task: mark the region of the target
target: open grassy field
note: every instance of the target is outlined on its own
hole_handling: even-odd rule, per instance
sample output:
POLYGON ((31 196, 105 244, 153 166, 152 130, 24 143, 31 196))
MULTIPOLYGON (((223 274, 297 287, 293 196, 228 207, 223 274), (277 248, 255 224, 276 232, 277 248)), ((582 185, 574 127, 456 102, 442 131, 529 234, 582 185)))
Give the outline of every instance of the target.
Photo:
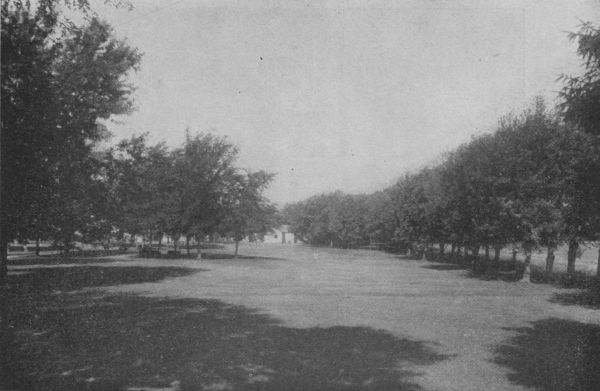
POLYGON ((244 244, 239 259, 229 259, 232 248, 213 252, 203 259, 140 259, 130 256, 80 261, 71 258, 64 263, 43 259, 11 262, 8 339, 4 341, 0 389, 11 390, 388 390, 599 390, 600 381, 600 305, 573 305, 581 292, 540 284, 482 281, 453 265, 403 259, 399 256, 375 251, 329 249, 300 246, 244 244))

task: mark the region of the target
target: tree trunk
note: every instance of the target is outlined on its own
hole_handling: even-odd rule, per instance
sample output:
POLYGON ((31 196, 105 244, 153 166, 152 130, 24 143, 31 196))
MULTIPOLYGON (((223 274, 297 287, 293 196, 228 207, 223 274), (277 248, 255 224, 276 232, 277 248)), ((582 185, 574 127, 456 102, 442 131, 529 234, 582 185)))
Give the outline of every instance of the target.
POLYGON ((4 377, 8 375, 8 367, 10 354, 6 354, 9 350, 9 346, 13 343, 14 339, 10 334, 8 315, 8 285, 3 282, 0 286, 0 350, 3 354, 0 354, 0 376, 4 377))
POLYGON ((9 335, 10 328, 8 326, 8 291, 7 268, 7 262, 8 240, 0 233, 0 351, 0 373, 3 375, 7 374, 9 356, 7 353, 9 344, 14 340, 9 335))
POLYGON ((495 276, 499 271, 500 267, 500 259, 501 247, 495 245, 494 250, 494 256, 492 264, 492 272, 495 276))
POLYGON ((38 237, 36 240, 36 247, 35 252, 36 256, 39 256, 40 254, 40 240, 38 237))
POLYGON ((494 261, 495 263, 499 263, 500 259, 501 247, 494 247, 494 261))
POLYGON ((493 276, 495 277, 499 268, 499 262, 500 250, 498 247, 494 247, 494 256, 492 259, 490 256, 489 246, 486 245, 486 253, 487 267, 486 274, 489 276, 493 276))
POLYGON ((69 242, 65 240, 63 243, 63 254, 64 256, 68 256, 70 252, 70 244, 69 242))
POLYGON ((515 263, 516 263, 517 257, 517 248, 513 248, 512 253, 512 262, 515 263))
MULTIPOLYGON (((7 284, 7 268, 8 264, 7 260, 8 252, 8 241, 5 237, 0 237, 0 289, 3 289, 7 284)), ((2 292, 2 293, 4 297, 4 292, 2 292)))
POLYGON ((190 240, 190 236, 188 235, 186 235, 186 252, 189 257, 190 251, 189 244, 190 240))
POLYGON ((568 258, 567 273, 574 273, 575 271, 575 264, 576 260, 577 252, 579 245, 577 239, 573 238, 569 241, 568 258))
POLYGON ((197 250, 197 258, 202 258, 202 246, 201 242, 204 242, 201 240, 199 240, 198 236, 196 236, 197 250))
POLYGON ((439 251, 440 259, 442 259, 444 254, 445 248, 445 244, 442 242, 440 242, 439 245, 439 251))
POLYGON ((524 264, 524 269, 522 277, 520 281, 521 282, 531 283, 530 275, 531 275, 530 269, 531 251, 527 250, 526 253, 524 264))
MULTIPOLYGON (((9 337, 8 333, 9 329, 8 324, 8 278, 7 274, 8 262, 8 238, 5 229, 2 224, 4 222, 0 222, 0 376, 5 377, 8 372, 9 353, 7 355, 9 345, 13 339, 9 337)), ((0 215, 3 215, 4 206, 2 198, 0 195, 0 215)), ((2 191, 0 191, 1 196, 2 191)))
POLYGON ((235 249, 234 258, 237 258, 238 254, 239 244, 239 240, 236 239, 235 242, 235 249))
POLYGON ((599 277, 600 279, 600 242, 599 245, 598 251, 597 268, 597 277, 599 277))
POLYGON ((472 252, 471 269, 475 271, 476 268, 479 260, 479 255, 480 247, 481 246, 477 245, 472 248, 472 252))
POLYGON ((547 251, 546 264, 546 273, 548 274, 552 273, 554 261, 555 260, 554 249, 552 246, 549 246, 547 251))
POLYGON ((451 245, 451 251, 450 255, 452 259, 455 255, 456 249, 456 245, 457 244, 453 243, 451 245))

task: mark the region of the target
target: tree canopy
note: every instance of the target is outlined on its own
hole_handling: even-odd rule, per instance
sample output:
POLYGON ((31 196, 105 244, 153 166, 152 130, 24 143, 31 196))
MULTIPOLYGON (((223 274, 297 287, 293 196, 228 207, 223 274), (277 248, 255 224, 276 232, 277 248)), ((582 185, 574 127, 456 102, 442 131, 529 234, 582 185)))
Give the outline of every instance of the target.
POLYGON ((574 129, 574 125, 547 108, 539 97, 531 107, 519 114, 503 117, 494 132, 476 137, 448 155, 440 164, 406 175, 385 191, 366 195, 353 196, 338 192, 314 197, 302 202, 285 206, 284 212, 295 231, 310 243, 352 247, 369 245, 375 238, 390 248, 407 248, 419 253, 434 243, 442 250, 446 243, 478 252, 480 248, 495 249, 495 262, 502 247, 521 246, 526 253, 543 246, 553 248, 564 242, 573 248, 569 261, 569 272, 574 270, 576 248, 581 242, 597 240, 600 230, 599 217, 598 167, 600 155, 591 153, 594 140, 592 135, 574 129))
POLYGON ((581 59, 585 71, 583 75, 578 76, 562 75, 565 85, 559 94, 563 99, 562 107, 565 119, 577 125, 587 132, 596 135, 600 135, 600 30, 588 22, 583 24, 578 32, 569 33, 570 38, 578 43, 577 53, 581 59))
MULTIPOLYGON (((114 38, 109 25, 94 17, 88 18, 83 25, 70 24, 68 29, 61 22, 56 1, 44 0, 32 7, 29 2, 7 1, 2 3, 2 33, 1 86, 2 91, 1 174, 1 210, 2 230, 0 239, 4 259, 7 241, 17 238, 51 234, 62 237, 84 230, 90 218, 95 219, 98 214, 90 209, 100 204, 89 199, 89 189, 97 186, 102 174, 102 165, 93 155, 95 148, 108 134, 100 121, 116 114, 122 114, 130 111, 132 87, 125 80, 125 75, 137 68, 141 58, 140 54, 121 40, 114 38)), ((82 10, 88 8, 85 2, 75 2, 71 5, 82 10)))

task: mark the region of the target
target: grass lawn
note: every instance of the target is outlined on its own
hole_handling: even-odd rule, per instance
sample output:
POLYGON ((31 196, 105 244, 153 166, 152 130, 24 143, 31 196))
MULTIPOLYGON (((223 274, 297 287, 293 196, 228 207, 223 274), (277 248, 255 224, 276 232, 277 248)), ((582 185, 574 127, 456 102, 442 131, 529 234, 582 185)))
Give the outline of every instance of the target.
POLYGON ((8 390, 364 390, 599 390, 600 381, 600 305, 570 299, 584 293, 545 285, 482 280, 468 277, 467 272, 452 265, 410 260, 376 251, 324 249, 301 246, 242 244, 238 260, 226 256, 233 249, 213 250, 205 259, 139 259, 132 257, 55 261, 44 259, 11 262, 10 275, 8 334, 3 342, 0 389, 8 390))

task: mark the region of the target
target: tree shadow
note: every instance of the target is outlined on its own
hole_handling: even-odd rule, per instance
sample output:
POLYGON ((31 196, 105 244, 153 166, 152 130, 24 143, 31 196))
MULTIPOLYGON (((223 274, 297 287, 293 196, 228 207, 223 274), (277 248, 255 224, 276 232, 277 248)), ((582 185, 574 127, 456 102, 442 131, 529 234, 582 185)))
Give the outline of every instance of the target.
POLYGON ((533 322, 533 327, 508 329, 518 334, 495 348, 495 357, 494 362, 510 369, 509 380, 515 384, 533 388, 537 390, 546 391, 598 390, 600 383, 600 326, 582 323, 570 320, 550 318, 533 322))
MULTIPOLYGON (((479 260, 465 259, 467 260, 455 261, 457 263, 426 263, 420 267, 428 270, 447 271, 462 270, 467 272, 462 275, 465 277, 484 281, 495 280, 499 280, 507 282, 515 282, 520 280, 523 274, 521 270, 508 262, 501 262, 498 266, 492 273, 488 270, 487 263, 480 259, 479 260)), ((434 262, 440 262, 438 259, 434 262)))
POLYGON ((427 365, 446 359, 425 342, 396 337, 385 331, 362 327, 298 328, 286 327, 275 319, 245 307, 229 305, 218 300, 172 299, 126 295, 110 295, 102 291, 75 291, 50 294, 48 289, 77 289, 87 286, 99 286, 157 280, 191 272, 174 268, 117 268, 89 267, 84 278, 65 267, 50 271, 32 270, 30 275, 12 277, 11 283, 20 286, 11 299, 10 318, 14 337, 5 352, 7 358, 0 382, 10 389, 63 390, 124 390, 137 387, 178 387, 182 390, 210 389, 215 390, 347 390, 382 389, 419 390, 411 380, 415 374, 413 365, 427 365), (16 282, 17 277, 47 281, 41 286, 16 282))
POLYGON ((201 257, 202 259, 219 260, 284 260, 281 258, 273 257, 257 256, 237 255, 237 258, 234 254, 228 253, 202 253, 201 257))
POLYGON ((588 284, 584 289, 579 289, 575 291, 556 293, 553 296, 550 300, 550 302, 564 305, 576 305, 591 309, 600 309, 600 281, 596 280, 592 283, 588 284))
POLYGON ((180 277, 196 273, 205 270, 180 267, 158 267, 126 266, 110 267, 100 265, 96 266, 74 266, 19 269, 20 274, 12 275, 9 281, 9 295, 16 297, 27 295, 33 296, 38 295, 48 296, 54 291, 62 292, 79 290, 83 288, 90 288, 142 283, 147 282, 157 282, 167 278, 180 277))
POLYGON ((422 265, 421 268, 432 270, 444 271, 457 270, 464 270, 468 269, 467 267, 463 265, 453 264, 428 264, 426 265, 422 265))
POLYGON ((8 259, 8 265, 22 266, 41 265, 75 265, 97 264, 117 262, 121 262, 134 261, 133 255, 131 258, 121 258, 117 259, 111 258, 84 258, 58 257, 54 256, 52 257, 40 256, 38 257, 32 257, 13 259, 8 259))
POLYGON ((411 260, 415 261, 426 260, 424 259, 423 259, 422 255, 408 254, 404 254, 400 253, 402 254, 395 254, 394 258, 401 260, 411 260))

